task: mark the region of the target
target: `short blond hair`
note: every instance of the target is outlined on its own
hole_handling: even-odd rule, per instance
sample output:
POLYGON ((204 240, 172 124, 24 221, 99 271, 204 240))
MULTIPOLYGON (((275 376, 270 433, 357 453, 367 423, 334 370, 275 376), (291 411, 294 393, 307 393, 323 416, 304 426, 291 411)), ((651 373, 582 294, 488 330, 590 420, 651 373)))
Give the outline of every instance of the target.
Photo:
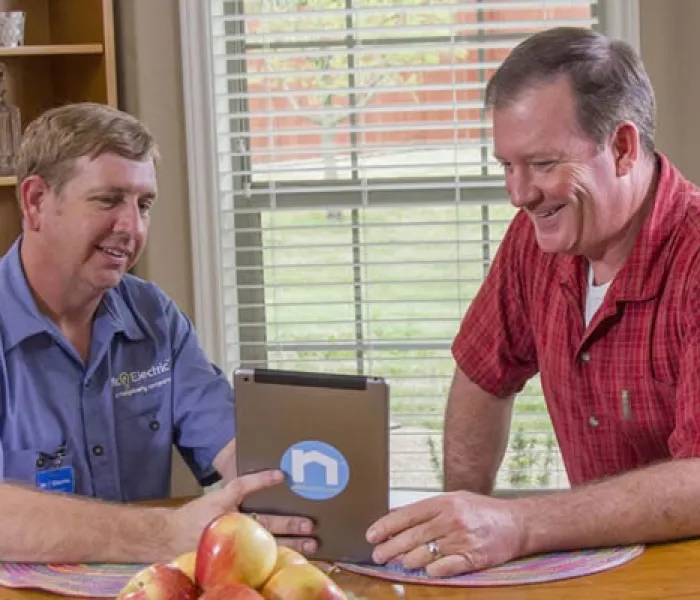
POLYGON ((66 105, 46 111, 28 125, 22 137, 16 164, 18 184, 33 175, 41 176, 57 194, 74 175, 74 162, 85 155, 93 159, 103 154, 112 153, 131 160, 142 161, 152 160, 157 163, 159 153, 155 139, 146 126, 132 115, 106 105, 86 102, 66 105))

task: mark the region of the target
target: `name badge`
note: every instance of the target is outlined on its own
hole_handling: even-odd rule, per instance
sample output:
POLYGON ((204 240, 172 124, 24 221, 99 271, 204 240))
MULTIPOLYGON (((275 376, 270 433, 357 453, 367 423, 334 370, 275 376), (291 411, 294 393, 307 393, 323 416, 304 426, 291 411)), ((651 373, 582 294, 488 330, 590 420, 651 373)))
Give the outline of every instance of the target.
POLYGON ((36 472, 36 487, 49 491, 54 491, 58 492, 71 493, 75 493, 75 483, 73 467, 67 465, 66 467, 54 468, 36 472))

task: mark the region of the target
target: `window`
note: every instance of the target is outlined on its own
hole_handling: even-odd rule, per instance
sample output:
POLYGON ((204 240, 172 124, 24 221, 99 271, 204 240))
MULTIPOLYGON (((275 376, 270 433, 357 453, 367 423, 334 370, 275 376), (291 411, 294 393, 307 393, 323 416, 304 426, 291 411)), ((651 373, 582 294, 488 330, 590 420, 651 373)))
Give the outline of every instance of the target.
MULTIPOLYGON (((392 388, 392 486, 399 488, 438 489, 440 485, 443 410, 454 366, 449 348, 465 311, 488 270, 491 259, 514 212, 507 200, 500 168, 492 158, 490 128, 482 100, 486 80, 512 48, 533 31, 560 24, 609 28, 612 22, 596 0, 216 0, 182 0, 182 22, 196 254, 198 326, 209 353, 230 372, 238 365, 378 375, 388 378, 392 388)), ((552 488, 567 484, 537 379, 531 381, 517 400, 510 444, 498 481, 500 488, 552 488)), ((632 3, 615 3, 616 22, 630 23, 620 13, 632 3)))

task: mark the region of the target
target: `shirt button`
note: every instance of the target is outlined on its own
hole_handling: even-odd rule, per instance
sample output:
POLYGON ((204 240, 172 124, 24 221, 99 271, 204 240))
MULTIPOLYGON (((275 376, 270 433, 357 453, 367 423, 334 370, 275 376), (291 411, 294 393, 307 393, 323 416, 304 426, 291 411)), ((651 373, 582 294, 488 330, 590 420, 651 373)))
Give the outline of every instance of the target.
POLYGON ((590 354, 587 352, 583 352, 581 355, 581 360, 585 362, 591 361, 590 360, 590 354))
POLYGON ((95 445, 92 450, 94 455, 99 456, 101 456, 102 455, 104 451, 102 446, 98 445, 95 445))
POLYGON ((160 425, 158 421, 152 421, 150 424, 150 429, 153 431, 158 431, 160 427, 160 425))
POLYGON ((595 428, 599 426, 599 421, 595 415, 591 415, 588 420, 590 427, 595 428))

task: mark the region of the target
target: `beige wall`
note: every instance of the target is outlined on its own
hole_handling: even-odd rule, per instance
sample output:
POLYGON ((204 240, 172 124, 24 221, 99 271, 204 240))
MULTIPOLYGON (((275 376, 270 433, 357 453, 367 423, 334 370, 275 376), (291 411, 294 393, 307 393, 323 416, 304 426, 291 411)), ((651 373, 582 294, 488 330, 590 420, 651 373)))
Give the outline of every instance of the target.
POLYGON ((658 110, 658 145, 691 180, 700 183, 700 162, 697 157, 700 137, 700 114, 696 107, 700 106, 700 70, 697 63, 700 52, 700 39, 697 34, 697 25, 700 21, 700 0, 640 0, 641 20, 642 54, 656 91, 658 110))
MULTIPOLYGON (((119 66, 120 99, 123 108, 143 119, 151 128, 159 140, 163 156, 159 179, 160 199, 154 212, 148 249, 137 268, 139 275, 157 281, 188 315, 194 315, 183 107, 177 0, 116 0, 117 43, 119 66)), ((700 117, 694 107, 700 106, 700 71, 695 63, 700 53, 700 39, 695 32, 700 19, 700 0, 640 0, 642 45, 642 54, 655 87, 659 112, 657 140, 659 147, 692 179, 700 183, 700 162, 696 158, 697 142, 700 138, 700 117)), ((173 491, 177 496, 199 490, 179 459, 175 470, 173 491)))

